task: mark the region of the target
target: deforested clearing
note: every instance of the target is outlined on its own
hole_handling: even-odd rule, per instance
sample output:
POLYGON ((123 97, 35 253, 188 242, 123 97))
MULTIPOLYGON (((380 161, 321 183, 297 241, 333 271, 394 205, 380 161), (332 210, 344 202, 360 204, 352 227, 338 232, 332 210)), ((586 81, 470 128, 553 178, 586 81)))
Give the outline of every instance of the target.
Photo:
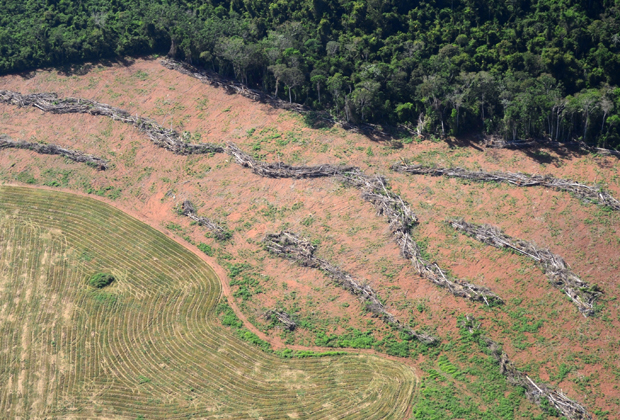
POLYGON ((0 395, 0 410, 9 418, 211 418, 279 417, 282 412, 295 413, 298 418, 342 417, 365 419, 401 418, 408 408, 416 382, 411 367, 370 355, 346 355, 319 358, 285 359, 261 351, 245 343, 220 324, 214 309, 222 297, 219 279, 204 261, 161 233, 99 201, 70 194, 14 187, 0 187, 0 290, 0 364, 4 370, 0 395), (88 288, 91 273, 111 271, 116 281, 102 289, 88 288))
POLYGON ((36 145, 53 145, 106 160, 106 171, 57 155, 41 154, 32 149, 10 148, 0 150, 0 183, 31 187, 10 210, 9 189, 0 190, 4 221, 0 258, 12 260, 0 266, 0 311, 6 352, 0 354, 0 404, 11 409, 9 417, 143 418, 207 417, 221 413, 223 418, 367 418, 388 405, 408 407, 394 418, 483 419, 555 418, 554 412, 527 399, 521 389, 502 374, 494 354, 504 354, 520 373, 584 406, 593 418, 611 420, 620 407, 618 336, 620 325, 620 214, 565 191, 539 187, 516 188, 508 184, 393 172, 392 165, 402 163, 496 173, 524 173, 597 186, 620 198, 620 159, 569 149, 488 149, 475 138, 448 139, 406 137, 390 141, 327 124, 318 128, 308 122, 307 115, 271 107, 162 66, 151 57, 120 63, 95 64, 82 74, 65 74, 54 70, 0 77, 0 89, 29 95, 47 92, 107 104, 176 132, 184 143, 235 144, 244 162, 227 153, 179 155, 158 146, 140 128, 100 115, 44 113, 35 108, 0 104, 0 134, 36 145), (584 318, 566 295, 559 293, 539 267, 525 257, 491 247, 454 231, 443 222, 455 218, 495 226, 512 238, 523 239, 562 257, 585 283, 600 286, 594 316, 584 318), (385 309, 407 327, 438 338, 438 345, 428 346, 390 327, 328 275, 270 254, 262 243, 269 232, 294 231, 315 247, 315 257, 328 261, 375 291, 385 309), (503 304, 464 299, 422 277, 397 240, 402 230, 418 245, 417 256, 449 277, 493 291, 503 304), (416 218, 401 228, 393 223, 402 207, 391 216, 365 197, 364 192, 333 175, 352 170, 387 181, 376 193, 399 199, 416 218), (151 240, 131 239, 113 219, 134 221, 105 206, 93 214, 69 210, 90 201, 37 189, 90 194, 168 234, 176 243, 144 226, 135 234, 151 240), (242 339, 234 328, 240 322, 273 347, 273 353, 242 339), (116 280, 100 290, 87 283, 96 273, 110 273, 116 280), (305 351, 358 353, 350 356, 288 358, 305 351), (480 325, 477 342, 458 320, 471 315, 480 325), (318 178, 311 171, 288 177, 298 167, 326 169, 318 178), (218 313, 214 303, 225 295, 229 311, 218 313), (286 314, 296 328, 289 328, 270 313, 286 314), (75 222, 63 222, 50 206, 70 214, 75 222), (220 370, 233 382, 209 381, 220 370), (184 214, 184 202, 192 202, 193 219, 184 214), (480 337, 491 340, 498 352, 491 353, 480 337), (213 344, 212 331, 228 344, 213 344), (242 321, 223 318, 221 313, 234 314, 242 321), (18 277, 9 288, 6 273, 18 277), (215 279, 204 260, 219 274, 215 279))

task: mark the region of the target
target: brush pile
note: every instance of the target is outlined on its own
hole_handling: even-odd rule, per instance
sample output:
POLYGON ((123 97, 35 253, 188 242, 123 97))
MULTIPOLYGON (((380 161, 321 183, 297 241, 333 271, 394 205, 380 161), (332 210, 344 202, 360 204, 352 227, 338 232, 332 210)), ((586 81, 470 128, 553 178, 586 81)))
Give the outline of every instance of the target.
POLYGON ((268 310, 264 315, 266 319, 279 321, 281 323, 290 331, 294 331, 296 329, 297 325, 289 314, 283 311, 273 310, 268 310))
POLYGON ((417 217, 401 197, 388 189, 386 178, 379 176, 368 176, 363 174, 359 168, 352 166, 321 165, 306 167, 300 166, 296 167, 280 163, 265 163, 259 162, 230 142, 226 148, 226 153, 234 157, 237 163, 250 169, 259 176, 274 178, 302 178, 335 177, 345 184, 360 190, 364 200, 373 204, 379 214, 387 217, 391 231, 404 257, 412 261, 419 274, 423 277, 442 287, 447 288, 454 296, 464 297, 474 301, 483 301, 488 305, 493 303, 501 304, 503 300, 489 290, 458 279, 449 279, 437 264, 431 264, 423 259, 422 254, 418 246, 411 237, 410 230, 417 222, 417 217))
POLYGON ((260 176, 272 178, 293 178, 297 179, 304 178, 308 178, 331 177, 354 171, 355 172, 359 171, 358 167, 348 166, 338 166, 327 164, 312 166, 291 166, 280 162, 272 163, 265 163, 257 161, 251 156, 241 150, 234 143, 228 143, 226 147, 225 152, 235 158, 235 161, 241 166, 249 168, 256 174, 260 176))
POLYGON ((567 397, 561 390, 556 390, 545 384, 539 384, 535 382, 526 374, 517 369, 515 365, 511 362, 498 344, 490 338, 486 337, 480 336, 480 323, 475 320, 472 316, 467 316, 462 326, 466 327, 471 335, 478 335, 478 341, 489 352, 499 365, 500 369, 500 373, 506 377, 510 383, 524 388, 529 399, 540 405, 543 399, 547 399, 549 403, 565 417, 572 420, 591 420, 591 416, 585 407, 567 397))
POLYGON ((190 144, 184 141, 181 135, 174 130, 164 128, 151 119, 132 115, 127 111, 105 104, 89 100, 76 98, 59 98, 55 93, 45 93, 25 95, 15 92, 0 89, 0 103, 12 104, 20 107, 33 106, 45 112, 57 114, 82 113, 86 114, 106 116, 116 121, 120 121, 134 126, 147 135, 153 143, 174 153, 183 155, 194 154, 220 153, 225 150, 222 146, 208 143, 198 144, 190 144))
POLYGON ((420 341, 427 344, 432 344, 437 342, 436 338, 430 335, 416 331, 404 325, 393 315, 388 312, 372 288, 366 284, 361 284, 350 275, 327 261, 319 258, 314 255, 316 248, 309 242, 290 232, 284 231, 276 234, 268 234, 263 242, 267 250, 273 254, 293 261, 303 266, 321 270, 334 280, 339 286, 358 297, 368 311, 381 318, 390 325, 420 341))
POLYGON ((108 167, 108 161, 93 155, 87 154, 77 151, 63 148, 53 144, 44 144, 22 141, 15 141, 4 135, 0 135, 0 149, 9 148, 13 148, 31 150, 39 154, 58 155, 80 163, 85 163, 100 170, 106 170, 108 167))
POLYGON ((546 249, 538 247, 533 243, 511 237, 503 233, 499 228, 487 224, 480 225, 468 223, 461 219, 454 219, 449 222, 453 228, 472 237, 481 242, 497 248, 507 248, 534 259, 539 265, 553 286, 563 291, 577 307, 584 316, 591 316, 595 314, 594 305, 596 300, 602 293, 596 285, 589 285, 572 272, 564 260, 559 256, 546 249))
POLYGON ((560 191, 566 191, 584 200, 592 202, 601 206, 605 206, 620 212, 620 201, 596 185, 587 185, 579 183, 569 179, 564 179, 556 178, 550 175, 530 175, 521 173, 499 172, 471 171, 459 167, 451 168, 434 167, 419 165, 410 165, 402 163, 391 166, 393 171, 412 174, 453 177, 475 181, 498 182, 507 183, 519 187, 540 186, 560 191))
POLYGON ((385 177, 377 176, 367 176, 360 173, 350 173, 341 178, 345 184, 361 189, 363 199, 373 204, 379 215, 384 215, 388 220, 393 237, 400 248, 402 256, 412 262, 417 271, 421 276, 437 285, 446 289, 455 296, 462 297, 475 301, 485 302, 487 305, 503 303, 502 299, 488 289, 474 285, 463 280, 451 278, 435 263, 430 263, 424 258, 421 250, 410 234, 411 229, 417 222, 417 217, 400 196, 387 189, 385 177))
POLYGON ((185 200, 182 204, 181 208, 182 214, 201 225, 209 229, 214 235, 218 240, 224 240, 228 239, 230 235, 228 231, 211 220, 207 218, 197 216, 194 205, 189 200, 185 200))

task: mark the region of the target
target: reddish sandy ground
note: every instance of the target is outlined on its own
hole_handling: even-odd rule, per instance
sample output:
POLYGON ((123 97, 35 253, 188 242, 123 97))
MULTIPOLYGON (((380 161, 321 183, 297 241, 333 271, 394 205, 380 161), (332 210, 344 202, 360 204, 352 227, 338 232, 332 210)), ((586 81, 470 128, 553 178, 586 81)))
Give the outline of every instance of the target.
MULTIPOLYGON (((34 109, 0 105, 0 133, 19 139, 53 143, 106 157, 114 166, 104 173, 60 158, 19 150, 3 150, 0 154, 0 179, 7 183, 24 183, 30 176, 38 186, 55 180, 68 191, 100 191, 108 202, 173 235, 208 244, 261 269, 263 293, 246 300, 230 298, 245 319, 256 325, 255 330, 276 345, 313 346, 315 335, 301 329, 293 335, 265 327, 264 311, 277 305, 300 307, 300 316, 311 319, 324 330, 341 334, 346 326, 373 331, 378 338, 389 331, 379 320, 363 314, 358 300, 332 285, 322 274, 267 255, 259 243, 265 234, 285 228, 317 241, 319 255, 330 260, 371 285, 387 302, 389 310, 405 321, 410 320, 442 337, 457 335, 456 315, 469 313, 481 318, 484 326, 520 368, 562 387, 570 396, 591 406, 618 412, 620 408, 619 314, 620 274, 620 216, 583 203, 567 194, 538 188, 520 189, 502 185, 467 183, 452 179, 410 176, 391 172, 388 166, 401 159, 478 169, 550 174, 589 183, 599 182, 620 198, 619 159, 572 153, 486 150, 474 144, 422 141, 404 145, 402 150, 338 128, 308 129, 300 115, 272 108, 210 86, 161 66, 156 60, 138 60, 127 66, 96 67, 83 76, 65 76, 53 71, 38 71, 33 77, 7 76, 0 78, 0 88, 23 92, 50 92, 108 103, 152 118, 167 127, 190 132, 193 141, 232 142, 268 161, 281 160, 291 164, 346 163, 360 166, 366 173, 383 173, 419 216, 420 224, 414 233, 437 263, 461 278, 489 287, 507 301, 503 308, 489 309, 452 296, 419 277, 408 262, 402 259, 385 222, 357 192, 328 179, 307 180, 263 179, 231 162, 227 155, 179 157, 156 147, 134 128, 105 118, 85 115, 49 115, 34 109), (493 249, 453 232, 443 221, 458 216, 468 221, 498 225, 510 235, 546 246, 564 258, 581 278, 604 289, 603 308, 598 317, 585 319, 559 291, 551 287, 543 273, 525 258, 493 249), (186 198, 197 204, 199 214, 214 218, 236 232, 231 242, 223 245, 203 236, 207 232, 173 211, 186 198), (517 332, 512 327, 520 310, 531 320, 544 320, 537 334, 517 332), (562 362, 575 367, 559 384, 554 379, 562 362)), ((221 264, 227 260, 205 257, 223 279, 225 290, 232 290, 221 264)))

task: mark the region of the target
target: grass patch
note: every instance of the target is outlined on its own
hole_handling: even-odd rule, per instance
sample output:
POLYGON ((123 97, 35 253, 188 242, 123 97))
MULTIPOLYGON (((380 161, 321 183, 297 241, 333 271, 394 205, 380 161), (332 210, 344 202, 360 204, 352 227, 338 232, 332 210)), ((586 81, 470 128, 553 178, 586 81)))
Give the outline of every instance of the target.
POLYGON ((115 280, 114 276, 108 273, 96 273, 89 279, 89 283, 92 287, 99 288, 103 288, 111 284, 115 280))

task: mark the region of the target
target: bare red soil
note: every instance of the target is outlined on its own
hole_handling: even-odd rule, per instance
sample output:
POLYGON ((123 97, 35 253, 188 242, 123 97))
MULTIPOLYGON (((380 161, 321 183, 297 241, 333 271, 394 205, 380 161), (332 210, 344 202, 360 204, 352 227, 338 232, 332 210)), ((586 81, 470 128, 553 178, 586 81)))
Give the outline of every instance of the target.
MULTIPOLYGON (((362 313, 359 301, 330 283, 323 274, 267 255, 258 243, 266 233, 286 228, 319 242, 318 253, 369 284, 387 301, 388 309, 406 322, 413 318, 417 328, 426 327, 439 336, 457 335, 456 315, 474 313, 517 365, 551 383, 562 362, 576 367, 559 385, 573 398, 616 413, 620 405, 620 338, 617 332, 620 327, 620 216, 581 202, 568 194, 539 188, 522 189, 501 185, 466 183, 457 180, 391 173, 389 166, 400 159, 470 168, 549 174, 589 183, 600 182, 620 198, 619 160, 572 153, 486 150, 475 145, 454 148, 445 142, 414 142, 396 150, 366 137, 337 128, 315 130, 305 126, 301 116, 233 95, 162 67, 156 60, 137 60, 129 66, 96 67, 84 76, 63 76, 54 71, 38 71, 34 77, 7 76, 0 78, 0 88, 26 93, 51 92, 100 101, 151 117, 167 127, 190 132, 194 141, 221 143, 232 141, 248 152, 257 152, 267 161, 282 160, 290 164, 346 163, 360 166, 365 172, 386 174, 395 190, 409 202, 421 221, 414 235, 438 264, 460 277, 490 288, 507 301, 504 308, 489 309, 453 296, 417 276, 411 264, 401 258, 385 222, 357 192, 328 179, 297 180, 261 178, 231 162, 229 156, 177 156, 154 146, 135 128, 103 118, 86 115, 49 115, 34 109, 0 105, 0 132, 16 139, 53 143, 106 157, 114 166, 103 172, 53 156, 44 156, 21 150, 3 150, 0 154, 0 178, 3 182, 22 183, 32 177, 38 186, 56 180, 67 191, 101 193, 105 200, 175 237, 185 236, 195 243, 204 242, 260 269, 265 278, 263 292, 246 301, 234 298, 221 259, 203 257, 217 270, 230 301, 254 331, 280 348, 291 335, 265 328, 264 311, 279 303, 300 308, 300 315, 321 322, 329 332, 342 333, 346 327, 373 330, 378 338, 390 331, 378 320, 362 313), (576 274, 606 291, 599 317, 585 319, 528 259, 487 247, 452 231, 443 221, 452 217, 464 217, 467 221, 497 225, 511 236, 535 242, 564 257, 576 274), (198 206, 198 213, 220 221, 236 232, 231 242, 223 245, 203 235, 207 232, 173 211, 186 198, 198 206), (536 334, 514 331, 515 318, 544 321, 536 334)), ((314 334, 301 329, 294 334, 292 348, 314 347, 314 334)))

